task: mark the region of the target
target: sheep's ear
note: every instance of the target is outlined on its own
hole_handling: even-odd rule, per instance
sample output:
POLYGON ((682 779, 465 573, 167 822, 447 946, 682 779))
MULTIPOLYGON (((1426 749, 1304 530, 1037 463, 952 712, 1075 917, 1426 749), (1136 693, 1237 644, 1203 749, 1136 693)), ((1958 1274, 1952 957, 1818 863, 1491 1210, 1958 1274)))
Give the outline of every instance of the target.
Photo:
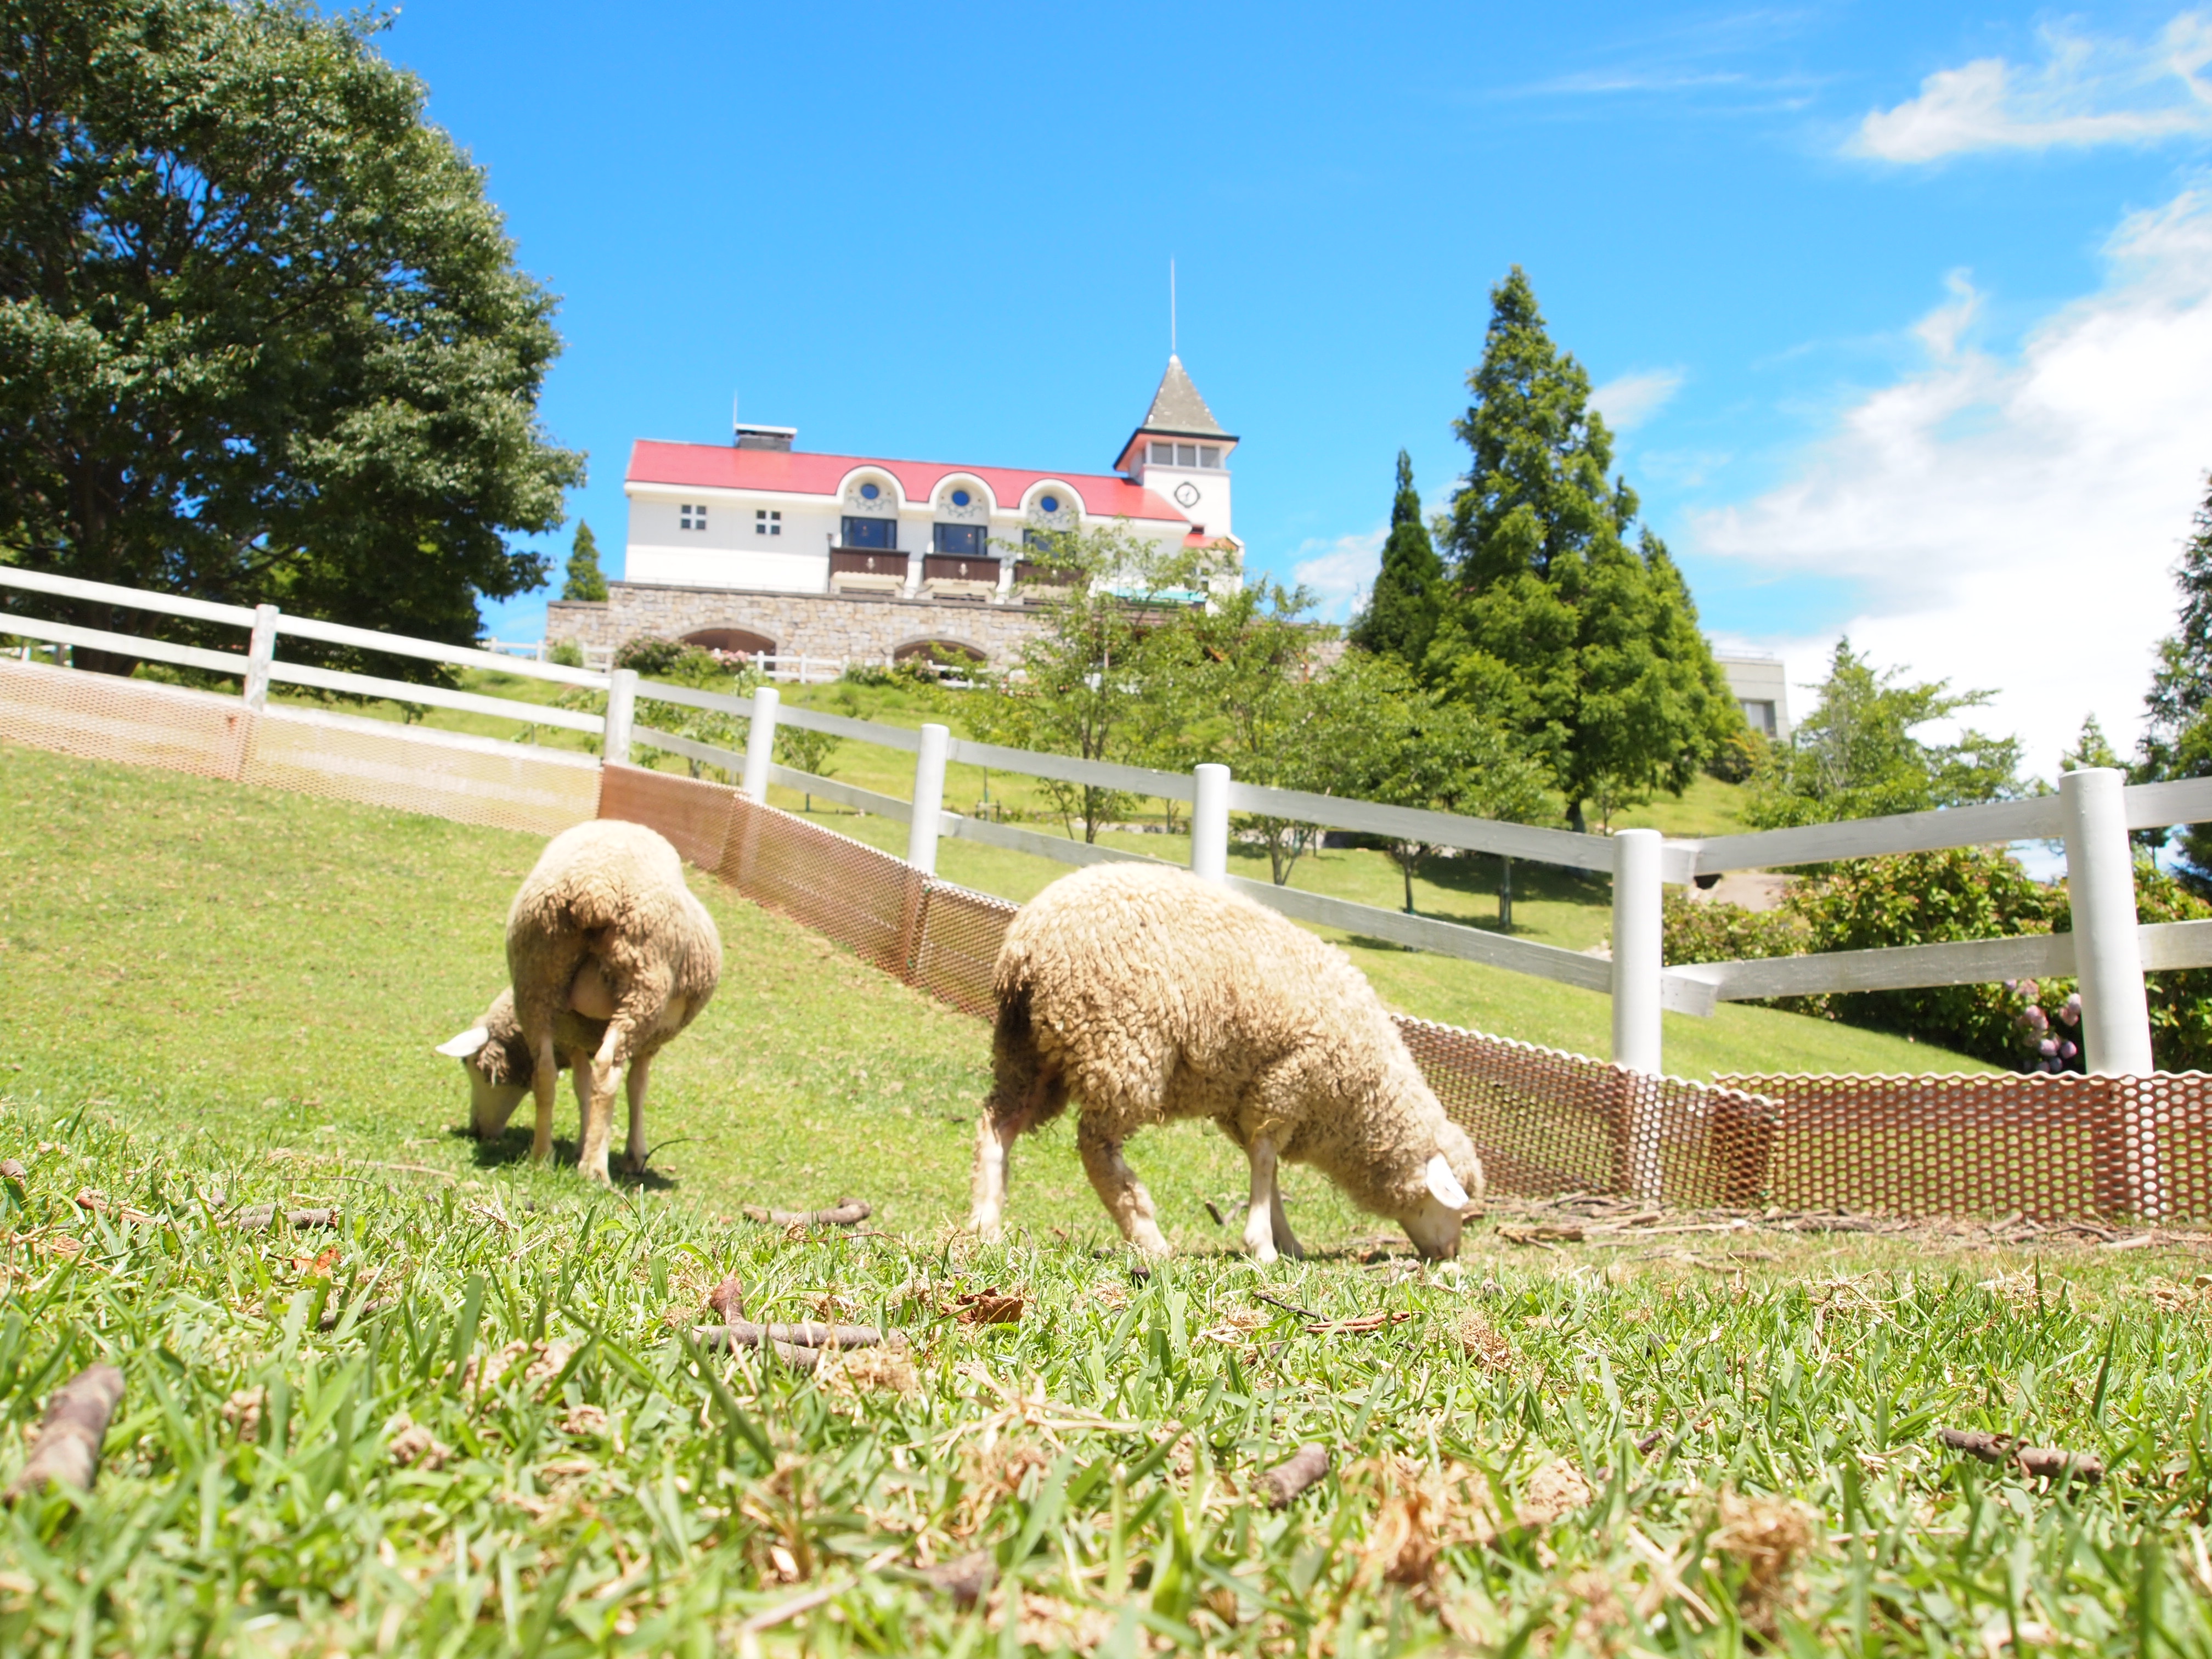
POLYGON ((437 1047, 435 1052, 445 1055, 464 1059, 472 1057, 491 1040, 486 1027, 479 1025, 469 1029, 437 1047))
POLYGON ((1442 1204, 1455 1210, 1465 1208, 1470 1201, 1443 1156, 1439 1153, 1431 1157, 1425 1168, 1426 1182, 1429 1191, 1442 1204))

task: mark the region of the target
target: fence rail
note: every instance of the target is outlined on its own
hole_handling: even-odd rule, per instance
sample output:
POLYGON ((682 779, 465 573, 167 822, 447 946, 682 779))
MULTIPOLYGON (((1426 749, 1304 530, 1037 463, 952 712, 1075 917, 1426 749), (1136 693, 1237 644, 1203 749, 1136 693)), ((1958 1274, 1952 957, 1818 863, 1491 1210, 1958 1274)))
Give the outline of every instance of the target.
POLYGON ((260 709, 271 683, 459 710, 602 737, 610 760, 627 757, 638 700, 720 713, 746 723, 744 750, 724 749, 648 726, 634 727, 635 739, 741 775, 745 797, 759 802, 775 781, 908 823, 910 862, 932 872, 939 839, 968 840, 1079 866, 1145 856, 939 811, 946 762, 1190 804, 1193 870, 1224 881, 1232 811, 1613 874, 1614 915, 1613 959, 1265 884, 1237 883, 1261 901, 1302 919, 1613 995, 1616 1058, 1650 1070, 1660 1063, 1660 1010, 1706 1014, 1718 1001, 1937 985, 2070 972, 2081 977, 2089 1062, 2097 1068, 2149 1069, 2143 972, 2212 966, 2212 923, 2140 927, 2133 912, 2129 830, 2212 820, 2212 779, 2124 787, 2117 774, 2071 773, 2054 797, 1802 828, 1664 842, 1648 830, 1600 837, 1244 783, 1211 766, 1187 775, 953 738, 941 726, 914 730, 782 704, 772 684, 743 698, 641 680, 629 670, 605 673, 310 618, 0 567, 0 588, 187 617, 250 629, 243 653, 176 644, 0 611, 0 632, 241 677, 247 708, 260 709), (2078 933, 1662 968, 1656 922, 1662 885, 1726 869, 1773 866, 2027 839, 2065 841, 2078 933), (284 635, 607 691, 608 715, 279 660, 284 635), (915 798, 931 805, 918 819, 908 802, 772 765, 773 737, 779 723, 915 755, 915 798))

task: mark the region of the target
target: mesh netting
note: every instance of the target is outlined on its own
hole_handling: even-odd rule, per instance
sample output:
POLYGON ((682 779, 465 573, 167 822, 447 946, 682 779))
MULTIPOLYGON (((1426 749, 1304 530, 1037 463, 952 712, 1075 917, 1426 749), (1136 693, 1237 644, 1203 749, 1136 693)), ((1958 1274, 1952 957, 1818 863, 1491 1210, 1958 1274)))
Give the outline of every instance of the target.
MULTIPOLYGON (((1573 1189, 1654 1196, 1674 1204, 1943 1213, 2021 1212, 2044 1220, 2093 1216, 2212 1222, 2212 1076, 1743 1076, 1705 1086, 1427 1022, 1400 1019, 1407 1046, 1448 1110, 1475 1140, 1495 1190, 1532 1195, 1573 1189)), ((154 766, 550 836, 596 814, 646 823, 746 896, 826 934, 874 964, 967 1013, 988 1018, 992 965, 1015 905, 923 877, 903 861, 781 811, 750 803, 728 787, 525 745, 282 706, 251 714, 237 697, 0 659, 0 738, 67 754, 154 766)))
POLYGON ((0 657, 0 735, 28 746, 98 760, 151 766, 204 776, 235 780, 239 775, 252 717, 238 697, 0 657))
POLYGON ((2212 1221, 2212 1077, 2193 1073, 2122 1078, 2068 1075, 1774 1076, 1731 1078, 1724 1081, 1781 1101, 1789 1131, 1776 1146, 1771 1165, 1771 1202, 1792 1208, 1876 1210, 1907 1214, 2020 1212, 2038 1220, 2097 1216, 2212 1221))
POLYGON ((272 707, 256 718, 241 781, 338 799, 438 816, 458 822, 550 836, 596 816, 599 793, 599 765, 588 756, 316 711, 272 707))
POLYGON ((1746 1206, 1763 1200, 1766 1166, 1778 1127, 1774 1103, 1748 1092, 1634 1072, 1607 1062, 1401 1016, 1397 1021, 1409 1049, 1449 1114, 1474 1140, 1493 1190, 1525 1195, 1578 1191, 1635 1194, 1680 1205, 1746 1206))

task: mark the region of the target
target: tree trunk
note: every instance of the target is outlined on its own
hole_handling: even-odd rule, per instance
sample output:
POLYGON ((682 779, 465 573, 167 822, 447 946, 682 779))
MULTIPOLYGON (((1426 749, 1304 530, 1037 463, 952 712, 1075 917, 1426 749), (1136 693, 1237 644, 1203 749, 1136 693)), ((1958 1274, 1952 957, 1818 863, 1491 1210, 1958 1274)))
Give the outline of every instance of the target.
POLYGON ((1409 915, 1416 915, 1412 884, 1412 859, 1409 854, 1398 859, 1404 884, 1404 913, 1409 915))
POLYGON ((1587 823, 1581 800, 1577 799, 1571 804, 1567 817, 1570 829, 1576 834, 1588 834, 1587 823))
POLYGON ((1498 892, 1498 919, 1501 931, 1510 932, 1512 926, 1512 887, 1511 884, 1512 860, 1509 857, 1501 857, 1501 872, 1498 892))

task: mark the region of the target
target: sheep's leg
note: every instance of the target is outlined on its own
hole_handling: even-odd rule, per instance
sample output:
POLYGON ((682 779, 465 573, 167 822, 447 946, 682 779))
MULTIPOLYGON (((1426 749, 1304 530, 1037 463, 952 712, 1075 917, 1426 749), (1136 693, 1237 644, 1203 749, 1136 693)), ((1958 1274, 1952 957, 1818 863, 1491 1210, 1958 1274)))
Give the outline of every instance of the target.
POLYGON ((590 1059, 592 1109, 582 1128, 579 1164, 580 1173, 586 1179, 605 1183, 609 1180, 608 1152, 617 1080, 626 1059, 629 1030, 619 1019, 610 1025, 598 1053, 590 1059))
POLYGON ((1271 1228, 1274 1244, 1282 1255, 1294 1260, 1304 1260, 1306 1254, 1302 1245, 1291 1231, 1285 1212, 1279 1176, 1273 1183, 1270 1195, 1271 1228))
POLYGON ((1086 1117, 1078 1126, 1078 1146, 1089 1178, 1104 1206, 1115 1220, 1125 1238, 1144 1255, 1165 1258, 1172 1249, 1158 1226, 1154 1205, 1146 1189, 1123 1158, 1121 1143, 1109 1139, 1086 1117))
POLYGON ((1275 1261, 1278 1255, 1274 1227, 1280 1207, 1277 1175, 1277 1154, 1272 1140, 1266 1135, 1255 1136, 1248 1149, 1250 1169, 1250 1194, 1243 1236, 1243 1247, 1255 1261, 1262 1264, 1275 1261))
POLYGON ((533 1163, 544 1163, 550 1157, 552 1147, 552 1126, 557 1088, 558 1067, 553 1039, 550 1031, 537 1043, 533 1059, 532 1085, 535 1103, 535 1123, 531 1158, 533 1163))
POLYGON ((651 1055, 641 1054, 633 1059, 624 1082, 629 1109, 629 1132, 625 1158, 626 1168, 634 1175, 643 1175, 647 1166, 647 1148, 645 1128, 644 1109, 651 1055))
POLYGON ((1006 1191, 1006 1171, 1010 1146, 1024 1126, 1018 1114, 1000 1120, 987 1110, 980 1116, 971 1185, 970 1228, 985 1243, 998 1243, 1002 1236, 1002 1218, 1006 1191))

